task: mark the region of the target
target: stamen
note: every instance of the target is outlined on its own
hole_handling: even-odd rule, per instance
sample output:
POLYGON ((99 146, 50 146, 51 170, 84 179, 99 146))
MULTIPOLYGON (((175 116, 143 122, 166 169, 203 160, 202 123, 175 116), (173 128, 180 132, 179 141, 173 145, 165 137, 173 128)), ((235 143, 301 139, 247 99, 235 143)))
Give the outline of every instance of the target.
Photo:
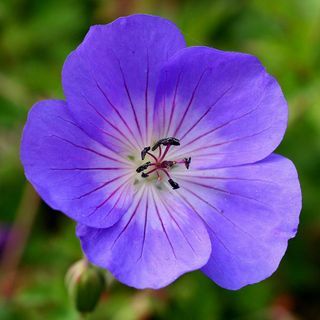
POLYGON ((170 180, 171 178, 171 177, 169 173, 168 173, 166 169, 160 168, 160 170, 164 172, 167 176, 170 180))
POLYGON ((177 189, 181 188, 180 187, 179 184, 174 181, 171 179, 168 180, 168 181, 170 185, 171 185, 174 190, 177 189))
POLYGON ((165 157, 167 154, 171 146, 172 145, 167 145, 165 150, 161 158, 160 158, 159 162, 162 162, 165 157))
POLYGON ((144 172, 140 175, 144 178, 148 177, 150 173, 151 173, 159 169, 157 168, 155 168, 151 170, 145 173, 146 172, 144 172))
POLYGON ((187 169, 189 169, 191 161, 191 157, 187 158, 184 158, 184 163, 187 169))
POLYGON ((156 162, 158 162, 158 158, 155 157, 152 153, 148 152, 146 153, 151 156, 156 162))
POLYGON ((146 147, 141 151, 141 159, 144 160, 146 155, 150 149, 150 146, 146 147))
POLYGON ((171 185, 174 190, 180 188, 179 184, 174 181, 173 180, 170 175, 165 169, 160 169, 168 176, 169 180, 168 181, 170 185, 171 185))
POLYGON ((154 151, 161 145, 167 146, 170 145, 175 146, 179 146, 180 144, 180 143, 179 139, 173 137, 170 137, 161 139, 157 142, 156 142, 152 148, 152 151, 154 151))
POLYGON ((161 158, 162 153, 162 149, 160 144, 159 149, 158 159, 159 158, 161 158))
POLYGON ((166 145, 179 146, 180 144, 180 143, 179 139, 172 137, 167 138, 163 139, 166 140, 161 143, 166 146, 166 145))
POLYGON ((163 143, 160 141, 164 140, 162 139, 160 140, 154 144, 153 148, 152 146, 152 151, 154 151, 163 143))
POLYGON ((140 166, 136 169, 136 172, 139 173, 147 169, 151 164, 151 162, 149 161, 144 164, 140 166))

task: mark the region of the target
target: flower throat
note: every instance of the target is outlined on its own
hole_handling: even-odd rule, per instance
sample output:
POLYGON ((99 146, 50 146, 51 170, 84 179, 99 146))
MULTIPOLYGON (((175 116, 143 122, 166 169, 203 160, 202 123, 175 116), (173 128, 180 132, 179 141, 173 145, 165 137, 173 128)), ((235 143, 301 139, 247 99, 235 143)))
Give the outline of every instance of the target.
POLYGON ((177 146, 181 145, 179 139, 171 137, 161 139, 154 144, 152 148, 149 146, 144 148, 141 152, 141 159, 144 160, 147 154, 148 155, 153 158, 153 162, 149 161, 138 167, 136 170, 137 173, 141 173, 141 178, 147 178, 151 174, 156 174, 159 181, 162 179, 159 171, 164 173, 168 178, 169 183, 173 189, 177 189, 180 187, 179 184, 172 179, 169 173, 169 171, 174 165, 179 164, 184 164, 188 170, 191 162, 191 157, 185 158, 181 160, 171 161, 173 160, 165 160, 166 155, 172 146, 177 146), (150 152, 150 148, 152 152, 158 150, 158 154, 157 156, 150 152), (162 146, 166 146, 163 152, 162 146), (147 171, 145 170, 150 169, 147 171))

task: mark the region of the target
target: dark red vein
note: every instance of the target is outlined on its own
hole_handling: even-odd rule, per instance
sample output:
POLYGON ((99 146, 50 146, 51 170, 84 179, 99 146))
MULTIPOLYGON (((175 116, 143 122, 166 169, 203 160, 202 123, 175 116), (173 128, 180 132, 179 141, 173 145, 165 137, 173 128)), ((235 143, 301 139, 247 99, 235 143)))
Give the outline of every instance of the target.
MULTIPOLYGON (((163 95, 163 112, 162 117, 163 115, 162 123, 162 127, 161 136, 164 136, 164 132, 166 125, 166 91, 163 95)), ((167 81, 167 70, 165 73, 165 84, 167 81)), ((160 132, 160 127, 159 129, 159 134, 160 132)))
POLYGON ((243 233, 247 235, 253 239, 256 240, 253 236, 241 227, 235 223, 225 215, 224 215, 223 211, 219 209, 214 206, 208 201, 201 197, 200 195, 189 189, 184 186, 184 189, 188 192, 210 207, 231 224, 236 228, 240 230, 243 233))
POLYGON ((170 210, 171 210, 177 214, 179 214, 175 209, 164 201, 164 200, 159 197, 163 205, 171 218, 179 229, 184 238, 194 253, 196 254, 196 253, 193 247, 183 231, 180 225, 176 220, 172 214, 171 214, 170 210))
MULTIPOLYGON (((57 117, 61 119, 61 120, 66 122, 74 126, 79 130, 89 139, 93 141, 98 144, 99 144, 103 147, 114 153, 118 156, 118 153, 109 146, 104 144, 99 141, 96 140, 92 138, 84 131, 82 127, 79 126, 75 123, 69 120, 67 120, 59 116, 57 117)), ((121 156, 121 158, 125 159, 125 158, 121 156)))
POLYGON ((209 106, 209 107, 205 112, 190 128, 180 137, 180 141, 186 137, 207 115, 218 102, 230 91, 233 86, 231 86, 218 97, 214 103, 209 106))
POLYGON ((122 67, 121 68, 120 60, 117 58, 119 65, 120 71, 122 76, 123 82, 125 89, 125 90, 127 94, 130 105, 133 113, 136 125, 140 135, 141 141, 143 142, 142 132, 141 130, 140 123, 139 123, 135 108, 129 91, 127 84, 122 67))
MULTIPOLYGON (((138 145, 139 145, 138 141, 135 138, 135 136, 133 132, 119 111, 110 100, 106 93, 104 92, 97 81, 95 80, 96 85, 111 107, 120 119, 130 133, 132 138, 133 138, 138 145)), ((135 146, 131 140, 118 128, 109 122, 107 118, 96 109, 94 105, 90 103, 88 99, 84 96, 83 97, 87 102, 103 120, 113 128, 122 136, 134 147, 136 147, 135 146)))
MULTIPOLYGON (((106 93, 100 86, 94 75, 91 68, 90 69, 90 74, 99 90, 103 95, 108 102, 109 104, 119 117, 126 127, 130 133, 132 137, 136 142, 138 146, 142 149, 142 148, 138 142, 135 138, 135 136, 132 131, 131 129, 125 120, 117 109, 108 97, 106 93)), ((117 58, 112 50, 111 48, 111 50, 112 52, 120 64, 120 62, 118 58, 117 58)), ((82 59, 82 58, 79 54, 80 59, 82 59)))
POLYGON ((77 148, 79 148, 83 150, 91 152, 97 155, 110 160, 114 161, 118 163, 123 163, 127 165, 128 163, 119 160, 101 153, 93 149, 86 147, 81 146, 74 143, 73 142, 66 139, 58 136, 56 135, 51 135, 51 137, 54 137, 64 141, 68 143, 77 148))
POLYGON ((233 196, 241 197, 242 198, 256 202, 265 206, 267 205, 265 203, 254 198, 249 197, 236 193, 232 192, 219 188, 208 185, 201 183, 189 180, 182 177, 180 179, 188 183, 193 184, 200 186, 204 188, 210 189, 223 193, 233 196))
POLYGON ((236 121, 240 120, 245 117, 249 115, 258 109, 258 107, 256 107, 248 112, 236 118, 232 119, 228 121, 223 124, 219 125, 219 126, 212 129, 200 135, 187 143, 183 145, 185 147, 206 136, 225 127, 231 123, 235 122, 236 121))
POLYGON ((209 180, 222 180, 241 181, 258 182, 270 184, 277 185, 275 182, 266 180, 258 179, 239 178, 237 177, 229 177, 211 176, 206 176, 190 175, 188 174, 187 178, 195 178, 209 180))
POLYGON ((145 96, 145 119, 146 137, 145 144, 149 143, 148 142, 148 128, 149 122, 148 105, 148 99, 149 81, 149 60, 148 49, 147 51, 147 66, 146 79, 145 96))
POLYGON ((139 261, 142 257, 144 249, 145 242, 146 236, 146 230, 147 226, 148 214, 149 203, 148 194, 146 197, 146 198, 145 216, 144 217, 144 226, 143 235, 142 246, 140 256, 138 260, 139 261))
POLYGON ((226 250, 232 255, 234 254, 230 251, 230 250, 217 235, 215 231, 212 228, 201 215, 187 199, 184 196, 183 197, 179 191, 177 193, 188 205, 199 217, 203 222, 211 231, 215 236, 217 239, 226 250))
POLYGON ((267 131, 271 129, 273 127, 269 127, 265 129, 258 132, 254 134, 242 137, 237 138, 232 140, 221 142, 210 145, 206 145, 192 150, 193 151, 188 151, 189 153, 193 153, 193 152, 205 150, 205 149, 209 149, 215 147, 221 146, 227 144, 239 141, 249 138, 251 138, 267 131))
POLYGON ((90 124, 96 128, 96 129, 100 131, 105 135, 109 136, 114 139, 116 140, 125 146, 128 150, 132 150, 132 146, 134 148, 136 148, 128 138, 126 141, 121 140, 120 138, 116 136, 111 134, 103 129, 90 122, 90 124), (131 143, 131 147, 127 142, 127 141, 131 143))
MULTIPOLYGON (((98 205, 97 205, 95 209, 91 214, 92 214, 98 210, 100 208, 108 201, 122 188, 127 185, 128 181, 132 178, 130 176, 129 179, 125 180, 122 184, 112 191, 109 196, 105 199, 98 205)), ((117 203, 113 206, 112 210, 114 208, 117 203)), ((108 215, 110 212, 107 214, 108 215)), ((122 196, 122 193, 121 194, 122 196)), ((119 202, 119 199, 118 200, 119 202)))
MULTIPOLYGON (((176 97, 178 88, 180 81, 180 80, 182 73, 182 69, 178 75, 178 76, 176 84, 175 89, 173 100, 171 106, 171 110, 170 114, 169 121, 165 136, 168 136, 172 121, 174 112, 176 107, 176 97)), ((164 88, 164 96, 166 92, 164 88)))
MULTIPOLYGON (((123 199, 122 205, 120 206, 121 210, 126 202, 130 188, 130 184, 127 184, 124 189, 125 190, 121 191, 121 194, 119 198, 122 197, 123 194, 125 194, 125 195, 123 199)), ((117 220, 120 221, 124 215, 129 209, 130 208, 133 201, 134 201, 135 196, 134 194, 131 203, 127 209, 126 207, 126 211, 121 215, 121 217, 117 220)), ((105 218, 109 217, 108 216, 114 209, 117 204, 114 204, 114 205, 109 211, 106 215, 105 218)), ((118 203, 118 200, 117 201, 118 203)))
POLYGON ((154 193, 152 191, 152 196, 153 200, 157 215, 162 227, 163 232, 164 232, 170 246, 172 250, 174 256, 177 260, 177 258, 174 248, 168 235, 166 230, 162 219, 157 205, 154 197, 154 193))
POLYGON ((122 209, 124 204, 125 204, 125 199, 127 195, 129 188, 129 187, 127 184, 121 192, 119 196, 116 201, 112 207, 105 216, 106 219, 116 207, 120 201, 123 195, 125 194, 124 201, 121 206, 121 210, 122 209), (126 195, 125 193, 126 191, 126 195))
POLYGON ((74 199, 80 199, 89 195, 90 195, 95 192, 102 189, 103 188, 112 183, 122 178, 123 177, 128 175, 128 173, 121 175, 114 178, 110 180, 109 180, 101 185, 80 196, 74 199))
POLYGON ((114 170, 122 170, 125 168, 121 167, 76 167, 72 168, 48 168, 51 170, 71 171, 77 171, 75 170, 86 171, 91 171, 100 170, 102 171, 107 170, 105 171, 114 170))
MULTIPOLYGON (((101 117, 104 121, 121 135, 127 141, 135 148, 135 146, 132 142, 130 138, 129 140, 128 137, 117 127, 113 124, 102 114, 96 109, 94 105, 90 103, 88 99, 83 95, 82 96, 86 101, 89 106, 101 117)), ((121 139, 118 140, 124 143, 121 139)), ((108 99, 109 105, 110 103, 108 99)), ((101 127, 100 129, 102 130, 101 127)))
MULTIPOLYGON (((217 152, 203 153, 197 155, 197 158, 201 158, 215 155, 219 156, 222 155, 239 154, 245 154, 252 153, 252 149, 251 151, 245 150, 236 150, 238 151, 224 152, 217 152)), ((200 170, 208 170, 204 168, 200 170)), ((231 166, 227 166, 225 167, 229 167, 231 166)), ((207 169, 211 169, 213 168, 209 168, 207 169)), ((244 165, 242 164, 241 164, 239 165, 244 165)))
POLYGON ((177 136, 177 134, 179 131, 183 123, 188 112, 193 101, 197 90, 206 71, 211 70, 210 68, 206 68, 202 73, 193 91, 190 99, 180 121, 173 134, 173 136, 177 136))
POLYGON ((144 189, 140 198, 139 199, 137 204, 133 212, 133 213, 126 224, 122 230, 116 238, 113 243, 111 247, 112 249, 116 243, 124 232, 125 232, 132 220, 136 214, 137 211, 139 207, 145 191, 145 189, 144 189))

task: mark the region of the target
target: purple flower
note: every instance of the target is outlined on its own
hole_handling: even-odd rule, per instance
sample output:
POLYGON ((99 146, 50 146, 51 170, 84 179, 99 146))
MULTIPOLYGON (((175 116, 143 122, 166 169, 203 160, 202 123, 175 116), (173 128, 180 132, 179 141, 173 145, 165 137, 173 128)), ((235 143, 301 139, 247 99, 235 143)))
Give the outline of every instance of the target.
POLYGON ((77 231, 84 253, 91 262, 111 271, 119 281, 137 288, 158 288, 168 285, 183 273, 199 269, 223 288, 236 289, 265 279, 275 271, 286 249, 288 240, 296 234, 301 206, 301 196, 298 178, 294 165, 288 159, 272 153, 282 140, 287 124, 287 105, 279 85, 255 57, 247 54, 222 51, 206 47, 186 47, 183 37, 174 24, 162 18, 145 15, 135 15, 118 19, 110 24, 93 26, 79 47, 69 55, 64 65, 62 77, 66 101, 54 100, 41 101, 31 109, 22 139, 21 156, 27 178, 46 202, 54 209, 60 210, 78 223, 77 231))

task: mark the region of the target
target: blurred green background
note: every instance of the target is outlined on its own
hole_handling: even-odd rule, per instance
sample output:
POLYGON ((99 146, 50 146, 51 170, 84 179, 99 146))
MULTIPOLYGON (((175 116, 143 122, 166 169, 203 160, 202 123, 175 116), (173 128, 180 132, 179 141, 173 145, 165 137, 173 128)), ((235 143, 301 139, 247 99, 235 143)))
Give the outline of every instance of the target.
POLYGON ((44 98, 63 98, 60 80, 62 64, 67 55, 82 40, 90 25, 98 23, 107 23, 120 16, 138 12, 154 14, 169 18, 180 27, 190 45, 207 45, 227 50, 248 52, 259 57, 270 73, 278 79, 288 100, 290 108, 290 122, 286 135, 278 151, 293 160, 299 172, 303 193, 303 208, 299 231, 296 238, 290 241, 287 253, 276 273, 266 281, 235 292, 225 290, 217 286, 199 272, 187 274, 165 289, 158 291, 136 291, 115 282, 104 294, 95 312, 87 319, 212 319, 267 320, 320 319, 320 94, 320 0, 314 0, 255 0, 210 0, 168 1, 143 0, 137 1, 111 0, 0 0, 0 218, 0 252, 1 256, 0 319, 79 319, 69 299, 64 284, 64 276, 69 266, 82 256, 79 244, 74 234, 74 224, 60 213, 54 212, 38 199, 30 186, 26 183, 19 159, 19 147, 21 131, 29 109, 37 100, 44 98), (5 250, 8 237, 13 245, 5 250))

